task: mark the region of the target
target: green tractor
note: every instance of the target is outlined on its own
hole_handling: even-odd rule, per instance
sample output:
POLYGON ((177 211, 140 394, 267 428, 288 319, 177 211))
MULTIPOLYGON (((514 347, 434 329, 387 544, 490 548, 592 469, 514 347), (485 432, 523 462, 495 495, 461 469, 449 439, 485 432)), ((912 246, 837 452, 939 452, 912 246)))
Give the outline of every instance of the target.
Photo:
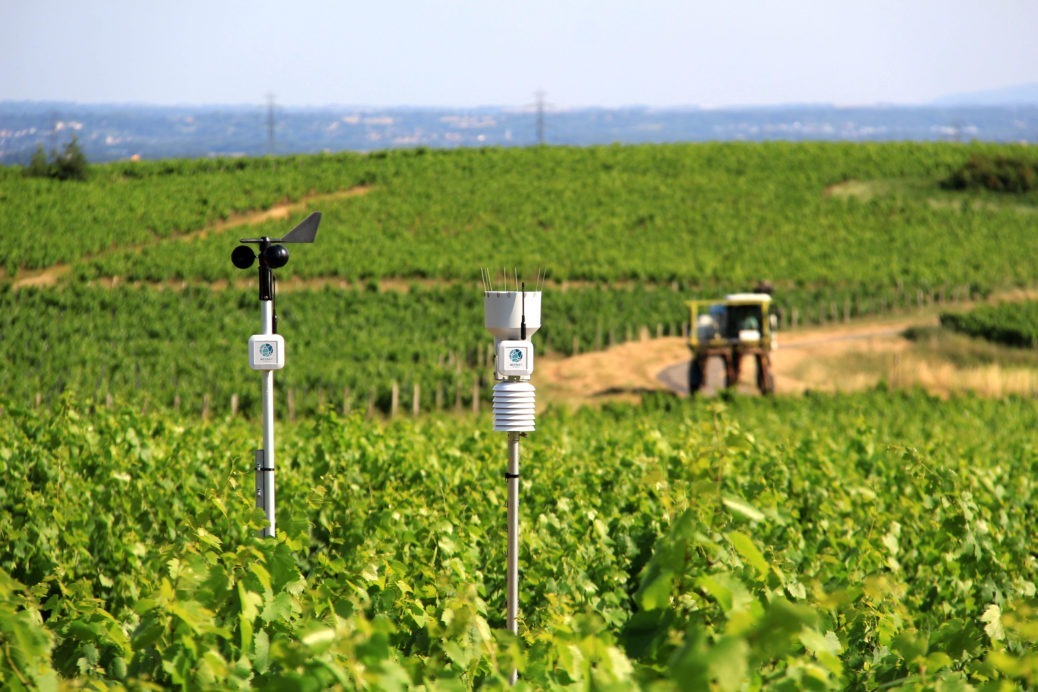
POLYGON ((774 393, 774 378, 771 366, 771 353, 776 347, 777 318, 771 308, 772 298, 767 292, 730 294, 721 300, 697 300, 688 302, 690 313, 688 344, 692 354, 689 370, 689 392, 692 397, 704 387, 708 360, 712 357, 723 359, 725 375, 725 387, 733 387, 739 382, 741 363, 744 356, 753 356, 757 366, 757 387, 763 395, 774 393))

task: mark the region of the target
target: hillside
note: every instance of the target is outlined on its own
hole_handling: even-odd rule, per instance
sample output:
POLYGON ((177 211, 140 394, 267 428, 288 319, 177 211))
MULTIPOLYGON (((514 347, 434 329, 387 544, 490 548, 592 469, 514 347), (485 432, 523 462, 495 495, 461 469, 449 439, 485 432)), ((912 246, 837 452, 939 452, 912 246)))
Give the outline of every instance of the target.
POLYGON ((0 256, 10 287, 0 294, 6 335, 0 346, 10 367, 0 377, 5 393, 17 401, 53 401, 70 388, 99 401, 125 397, 198 410, 254 410, 250 373, 241 368, 240 347, 256 327, 255 287, 228 260, 242 235, 278 237, 314 207, 325 214, 317 244, 295 248, 288 266, 278 272, 284 296, 278 308, 294 364, 280 376, 300 412, 322 404, 389 410, 395 384, 405 407, 419 388, 422 409, 472 405, 473 397, 486 398, 487 337, 482 328, 479 268, 533 282, 547 272, 540 352, 565 355, 629 341, 642 334, 678 336, 687 317, 682 301, 742 289, 768 277, 776 286, 787 329, 959 302, 1035 283, 1030 259, 1038 250, 1032 230, 1035 196, 945 190, 937 183, 974 153, 999 152, 1035 157, 1029 148, 1003 145, 716 143, 664 146, 389 152, 261 159, 121 163, 98 167, 86 183, 33 180, 7 168, 0 179, 0 224, 7 230, 0 256), (25 282, 61 274, 55 286, 32 289, 25 282), (32 344, 46 344, 46 358, 32 344))

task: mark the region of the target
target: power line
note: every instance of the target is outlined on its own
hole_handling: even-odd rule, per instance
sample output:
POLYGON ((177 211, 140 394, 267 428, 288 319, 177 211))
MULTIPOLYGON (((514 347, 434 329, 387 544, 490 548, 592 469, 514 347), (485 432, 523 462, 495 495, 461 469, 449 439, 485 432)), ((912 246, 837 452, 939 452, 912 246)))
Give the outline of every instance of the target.
POLYGON ((539 145, 544 145, 545 141, 544 127, 545 123, 544 115, 545 107, 544 97, 545 95, 544 91, 540 90, 536 92, 537 100, 537 140, 539 145))
POLYGON ((545 101, 545 92, 539 89, 536 93, 537 99, 537 137, 538 145, 542 145, 546 144, 545 129, 545 114, 547 105, 545 101))
POLYGON ((274 95, 270 92, 268 95, 268 116, 267 120, 268 138, 268 154, 273 155, 275 151, 275 108, 274 95))

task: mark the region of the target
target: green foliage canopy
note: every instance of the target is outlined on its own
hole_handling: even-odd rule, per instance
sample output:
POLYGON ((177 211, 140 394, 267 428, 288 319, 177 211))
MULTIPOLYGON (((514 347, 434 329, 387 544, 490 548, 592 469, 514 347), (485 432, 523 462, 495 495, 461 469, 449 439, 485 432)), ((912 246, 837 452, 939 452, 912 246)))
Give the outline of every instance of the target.
POLYGON ((87 179, 89 174, 89 164, 84 153, 78 143, 77 139, 74 134, 61 152, 54 151, 48 159, 41 144, 31 157, 29 164, 23 170, 23 176, 30 178, 50 178, 61 181, 72 180, 83 181, 87 179))
POLYGON ((1038 163, 1028 158, 1003 155, 987 155, 973 154, 963 166, 954 171, 941 184, 945 189, 963 190, 975 188, 1007 193, 1028 193, 1038 190, 1038 163))
POLYGON ((279 537, 268 541, 254 536, 264 517, 254 506, 248 432, 240 420, 201 425, 170 414, 112 410, 83 418, 75 401, 46 414, 7 406, 1 420, 4 512, 0 516, 0 627, 6 636, 0 678, 4 686, 52 685, 58 677, 78 684, 206 688, 282 687, 463 688, 501 685, 514 664, 529 688, 618 686, 684 690, 692 683, 724 689, 884 689, 897 686, 1035 685, 1035 567, 1030 529, 1036 520, 1034 406, 1029 400, 935 399, 920 393, 872 392, 856 395, 682 403, 545 413, 524 445, 521 627, 518 641, 504 631, 504 527, 503 438, 489 431, 489 418, 431 418, 385 425, 325 414, 283 429, 279 469, 279 537))
POLYGON ((977 307, 966 312, 943 312, 940 317, 941 325, 970 336, 980 337, 996 343, 1022 348, 1038 348, 1038 302, 1029 301, 1005 302, 994 305, 977 307))

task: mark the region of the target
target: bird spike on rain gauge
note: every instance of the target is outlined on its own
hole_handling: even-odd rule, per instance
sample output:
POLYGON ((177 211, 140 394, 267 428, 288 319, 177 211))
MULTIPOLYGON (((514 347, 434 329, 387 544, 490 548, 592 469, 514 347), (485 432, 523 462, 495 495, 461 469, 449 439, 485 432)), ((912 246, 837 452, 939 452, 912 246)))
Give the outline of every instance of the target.
MULTIPOLYGON (((494 431, 507 432, 508 452, 506 477, 507 487, 506 620, 508 631, 518 634, 518 589, 519 457, 520 437, 535 430, 535 388, 530 382, 534 367, 534 350, 530 338, 541 326, 541 291, 526 292, 524 283, 515 287, 520 290, 493 291, 489 272, 483 271, 485 326, 495 338, 495 385, 493 389, 493 411, 494 431)), ((512 671, 511 682, 516 682, 517 672, 512 671)))
POLYGON ((275 536, 275 486, 274 482, 275 460, 274 429, 274 371, 285 366, 285 341, 277 332, 277 318, 275 310, 275 279, 273 270, 285 266, 289 258, 288 249, 280 243, 313 243, 321 217, 320 212, 313 212, 281 239, 272 239, 268 237, 242 239, 232 253, 232 263, 239 269, 248 269, 259 259, 259 296, 261 311, 261 332, 249 338, 249 366, 262 374, 263 448, 255 450, 256 495, 257 507, 263 508, 268 523, 261 535, 268 537, 275 536), (247 245, 258 244, 258 252, 247 245))

